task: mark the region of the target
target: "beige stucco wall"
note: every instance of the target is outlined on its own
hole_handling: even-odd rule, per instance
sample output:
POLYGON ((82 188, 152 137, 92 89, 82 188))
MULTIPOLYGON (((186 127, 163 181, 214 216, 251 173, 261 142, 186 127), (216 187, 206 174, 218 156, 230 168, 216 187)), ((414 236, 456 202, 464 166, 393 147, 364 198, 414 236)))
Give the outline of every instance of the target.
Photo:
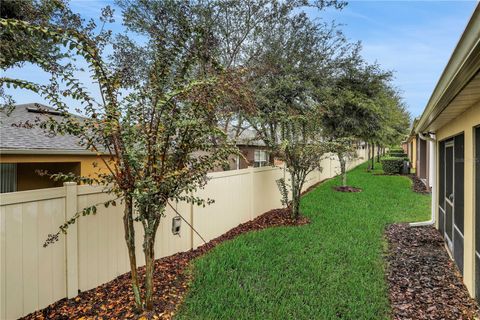
MULTIPOLYGON (((36 189, 48 187, 55 187, 60 186, 51 181, 50 180, 50 185, 47 177, 41 177, 35 174, 35 169, 33 164, 38 163, 63 163, 65 168, 69 166, 65 164, 71 163, 72 165, 79 164, 80 170, 71 168, 67 171, 72 171, 76 174, 79 174, 84 177, 93 177, 101 172, 105 173, 107 171, 106 167, 101 159, 95 155, 22 155, 4 154, 0 156, 0 163, 27 163, 32 164, 31 168, 24 167, 22 172, 18 171, 17 183, 20 191, 36 189), (96 161, 98 165, 98 167, 93 166, 96 161)), ((44 165, 43 165, 39 165, 38 169, 50 169, 44 165)), ((104 160, 108 160, 106 156, 104 160)))
POLYGON ((417 158, 417 147, 416 136, 412 136, 408 141, 408 155, 411 162, 412 168, 414 169, 416 168, 417 158))
MULTIPOLYGON (((464 133, 464 156, 465 160, 464 175, 465 173, 464 182, 464 281, 471 295, 474 296, 475 288, 474 282, 475 280, 475 270, 474 266, 475 256, 475 232, 474 228, 475 224, 474 207, 474 148, 474 127, 480 125, 480 101, 479 101, 459 116, 441 128, 436 133, 437 141, 443 140, 452 136, 464 133)), ((436 162, 437 173, 435 181, 438 181, 438 159, 439 155, 438 150, 438 141, 437 143, 436 162)), ((438 201, 436 201, 436 220, 438 229, 438 201)), ((436 199, 438 199, 438 185, 436 182, 436 199)))
POLYGON ((49 174, 62 173, 73 173, 78 176, 81 168, 80 162, 49 162, 41 163, 37 162, 33 163, 17 163, 17 182, 16 191, 21 191, 37 189, 57 187, 63 186, 63 181, 55 181, 47 175, 40 175, 38 172, 39 170, 48 172, 49 174))

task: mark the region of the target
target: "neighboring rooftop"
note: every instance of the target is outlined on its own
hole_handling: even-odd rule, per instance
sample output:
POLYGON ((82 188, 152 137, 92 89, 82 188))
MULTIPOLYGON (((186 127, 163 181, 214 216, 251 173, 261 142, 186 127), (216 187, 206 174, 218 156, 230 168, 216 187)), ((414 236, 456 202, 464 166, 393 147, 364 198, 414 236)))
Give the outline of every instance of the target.
POLYGON ((260 139, 257 133, 254 129, 248 128, 242 131, 239 136, 235 139, 235 134, 232 129, 229 133, 229 135, 231 139, 235 140, 237 146, 266 146, 266 145, 262 139, 260 139))
POLYGON ((5 154, 14 154, 18 153, 27 154, 93 154, 78 144, 78 138, 71 135, 52 135, 47 133, 36 125, 30 128, 18 125, 27 122, 34 124, 37 119, 45 120, 49 117, 58 118, 58 121, 62 119, 59 112, 52 108, 47 106, 35 103, 16 105, 8 116, 4 113, 0 113, 0 153, 5 154))
MULTIPOLYGON (((45 120, 49 117, 57 118, 60 122, 62 118, 59 112, 53 108, 36 103, 16 105, 8 116, 4 113, 0 113, 0 154, 93 154, 78 144, 78 138, 71 135, 52 135, 47 133, 42 129, 37 126, 28 128, 20 125, 27 123, 34 124, 38 119, 45 120)), ((251 129, 245 129, 236 140, 237 145, 260 146, 265 146, 265 144, 258 136, 255 130, 251 129)), ((233 132, 231 132, 229 137, 233 138, 233 132)))

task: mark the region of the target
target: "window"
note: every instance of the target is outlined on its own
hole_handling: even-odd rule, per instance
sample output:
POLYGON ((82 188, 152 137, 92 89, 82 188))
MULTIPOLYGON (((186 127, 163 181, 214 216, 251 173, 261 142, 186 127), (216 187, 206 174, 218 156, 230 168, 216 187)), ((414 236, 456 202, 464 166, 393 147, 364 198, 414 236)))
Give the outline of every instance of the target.
POLYGON ((269 155, 267 151, 263 150, 255 150, 254 153, 254 167, 261 167, 268 166, 269 164, 269 155))
POLYGON ((453 194, 453 189, 454 169, 453 165, 454 157, 453 146, 448 147, 448 145, 445 152, 445 164, 446 168, 445 175, 445 196, 452 201, 453 201, 453 197, 452 199, 450 199, 453 194))
POLYGON ((13 192, 17 191, 17 168, 16 164, 8 163, 4 163, 0 164, 0 193, 13 192))

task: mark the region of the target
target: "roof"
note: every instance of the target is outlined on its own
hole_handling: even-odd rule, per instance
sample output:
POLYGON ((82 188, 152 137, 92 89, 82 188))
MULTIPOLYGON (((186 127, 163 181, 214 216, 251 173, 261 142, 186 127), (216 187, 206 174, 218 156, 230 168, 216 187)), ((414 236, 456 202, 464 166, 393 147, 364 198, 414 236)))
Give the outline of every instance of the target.
POLYGON ((255 130, 251 129, 246 129, 241 132, 239 136, 235 138, 235 134, 232 129, 229 133, 230 138, 235 140, 237 146, 261 146, 263 147, 267 145, 264 142, 259 136, 255 130))
POLYGON ((46 120, 49 116, 59 120, 63 119, 56 110, 50 107, 35 103, 16 105, 8 116, 3 113, 0 116, 0 153, 3 154, 88 154, 94 154, 78 144, 79 139, 72 135, 52 135, 47 133, 36 125, 30 128, 23 127, 18 125, 27 121, 34 124, 37 119, 46 120), (48 116, 42 113, 46 111, 48 116))
MULTIPOLYGON (((59 112, 53 108, 37 103, 31 103, 27 104, 15 105, 12 111, 8 116, 0 112, 0 154, 27 154, 88 155, 95 154, 78 144, 78 138, 72 135, 51 135, 47 133, 42 129, 36 126, 29 128, 23 127, 18 125, 27 122, 34 124, 37 119, 45 120, 49 117, 57 118, 60 122, 62 118, 59 112), (48 116, 44 114, 47 111, 48 116)), ((265 144, 258 136, 255 130, 249 129, 245 129, 236 140, 236 145, 259 146, 265 146, 265 144)), ((231 132, 229 137, 234 138, 233 132, 231 132)))
POLYGON ((473 105, 476 101, 480 100, 480 4, 478 4, 473 13, 438 82, 415 128, 415 133, 435 132, 439 128, 458 116, 473 105))

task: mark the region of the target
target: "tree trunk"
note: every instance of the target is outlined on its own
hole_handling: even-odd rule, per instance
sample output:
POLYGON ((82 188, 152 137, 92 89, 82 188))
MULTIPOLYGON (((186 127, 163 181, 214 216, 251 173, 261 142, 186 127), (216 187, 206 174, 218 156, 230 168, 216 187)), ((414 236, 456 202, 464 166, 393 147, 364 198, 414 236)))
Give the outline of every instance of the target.
POLYGON ((298 194, 297 189, 298 188, 297 183, 298 185, 297 180, 294 173, 292 172, 291 171, 292 189, 292 200, 291 204, 292 210, 292 218, 295 220, 297 220, 299 216, 299 197, 296 195, 298 194))
POLYGON ((302 177, 297 176, 298 173, 294 172, 290 172, 291 174, 292 184, 292 216, 295 221, 300 217, 300 209, 301 191, 305 178, 302 174, 302 177))
POLYGON ((300 215, 300 199, 299 192, 297 192, 296 189, 294 193, 292 196, 292 216, 295 221, 298 220, 298 219, 300 215))
POLYGON ((135 250, 135 233, 133 221, 133 202, 131 196, 126 195, 125 198, 125 207, 123 219, 124 223, 125 234, 125 238, 128 250, 130 264, 131 274, 131 278, 132 288, 135 300, 136 307, 141 311, 143 307, 140 292, 135 250))
POLYGON ((347 185, 347 179, 346 164, 346 160, 344 156, 339 154, 338 156, 340 164, 341 169, 342 181, 342 186, 346 187, 347 185))
POLYGON ((381 162, 380 161, 380 152, 381 152, 379 147, 378 149, 377 147, 377 163, 381 162))
POLYGON ((369 143, 367 142, 366 142, 367 158, 367 164, 368 162, 367 170, 369 171, 371 170, 370 163, 370 157, 371 153, 370 148, 371 147, 369 143))
POLYGON ((145 277, 145 310, 153 310, 153 298, 154 286, 153 279, 155 259, 154 250, 154 235, 149 234, 152 233, 149 231, 145 233, 144 240, 144 251, 146 264, 145 277))
POLYGON ((375 167, 374 164, 375 160, 374 162, 375 156, 375 143, 372 143, 372 149, 371 164, 371 168, 373 171, 375 167))

